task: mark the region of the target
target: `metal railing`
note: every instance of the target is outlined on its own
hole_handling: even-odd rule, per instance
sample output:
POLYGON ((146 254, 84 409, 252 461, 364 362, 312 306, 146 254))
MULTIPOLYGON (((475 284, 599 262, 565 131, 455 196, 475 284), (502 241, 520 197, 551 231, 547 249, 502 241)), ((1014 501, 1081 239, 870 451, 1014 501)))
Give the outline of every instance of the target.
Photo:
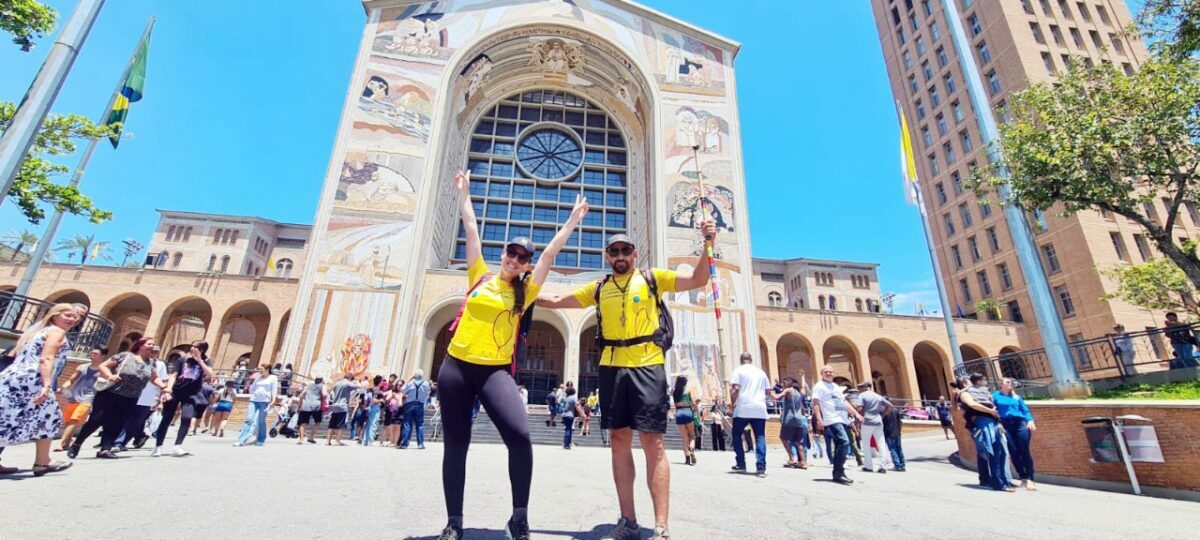
MULTIPOLYGON (((43 317, 55 303, 16 294, 10 292, 0 291, 0 331, 19 335, 43 317)), ((74 354, 86 355, 94 348, 106 346, 112 335, 114 325, 112 321, 95 313, 88 313, 78 324, 67 332, 67 339, 74 354)))
MULTIPOLYGON (((1115 334, 1069 343, 1072 360, 1079 375, 1089 379, 1127 377, 1142 372, 1166 368, 1185 367, 1196 358, 1194 342, 1178 346, 1187 358, 1181 358, 1171 341, 1172 333, 1183 339, 1184 330, 1180 327, 1169 329, 1159 327, 1140 331, 1115 334)), ((965 376, 975 373, 983 374, 994 383, 1003 378, 1012 378, 1027 387, 1043 387, 1054 379, 1044 348, 1035 349, 966 361, 955 369, 956 376, 965 376)), ((1200 322, 1185 326, 1192 337, 1200 330, 1200 322)))

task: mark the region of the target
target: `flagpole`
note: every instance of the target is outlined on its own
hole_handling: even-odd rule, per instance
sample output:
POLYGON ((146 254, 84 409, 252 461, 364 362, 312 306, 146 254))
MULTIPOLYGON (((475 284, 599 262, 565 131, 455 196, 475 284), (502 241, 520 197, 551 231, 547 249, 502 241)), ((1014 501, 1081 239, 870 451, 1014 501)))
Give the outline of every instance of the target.
MULTIPOLYGON (((30 258, 24 274, 14 294, 21 295, 26 295, 42 263, 51 241, 55 235, 65 212, 55 207, 55 211, 47 225, 46 230, 30 258)), ((149 35, 155 21, 155 17, 151 16, 130 60, 118 81, 115 89, 101 116, 101 123, 111 110, 131 68, 136 58, 138 49, 149 35)), ((88 143, 72 176, 69 186, 74 187, 80 183, 98 143, 102 138, 91 138, 88 143)))
POLYGON ((0 139, 0 203, 6 198, 45 119, 93 26, 105 0, 80 0, 68 19, 6 129, 0 139))

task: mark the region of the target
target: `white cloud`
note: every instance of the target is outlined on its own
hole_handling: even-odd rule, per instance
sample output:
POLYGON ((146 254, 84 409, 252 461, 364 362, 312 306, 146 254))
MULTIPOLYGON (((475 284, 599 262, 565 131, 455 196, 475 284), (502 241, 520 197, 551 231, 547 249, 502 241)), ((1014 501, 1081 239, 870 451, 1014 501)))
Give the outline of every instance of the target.
POLYGON ((909 283, 897 291, 892 291, 895 296, 893 312, 897 314, 904 314, 909 315, 916 314, 919 308, 923 309, 926 315, 940 315, 940 305, 935 284, 931 279, 921 282, 909 283))

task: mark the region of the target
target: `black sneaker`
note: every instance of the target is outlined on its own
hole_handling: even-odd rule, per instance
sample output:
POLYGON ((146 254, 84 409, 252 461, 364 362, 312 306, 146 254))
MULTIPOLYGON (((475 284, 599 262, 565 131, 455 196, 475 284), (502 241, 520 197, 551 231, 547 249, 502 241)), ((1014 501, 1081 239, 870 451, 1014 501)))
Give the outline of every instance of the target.
POLYGON ((742 466, 738 466, 736 465, 732 467, 731 468, 732 471, 740 472, 744 472, 746 471, 746 467, 742 466))
POLYGON ((839 484, 848 485, 853 484, 853 480, 849 479, 847 476, 843 475, 843 476, 833 479, 834 482, 839 484))
POLYGON ((438 537, 438 540, 461 540, 463 537, 463 532, 461 528, 452 524, 447 524, 438 537))
POLYGON ((759 478, 765 478, 767 475, 766 470, 758 470, 755 475, 759 478))
POLYGON ((507 540, 530 540, 529 526, 527 520, 523 520, 518 522, 510 518, 506 526, 505 532, 507 540))
POLYGON ((614 528, 602 538, 616 540, 641 540, 640 530, 636 522, 630 520, 622 515, 618 521, 614 528))
POLYGON ((68 448, 66 453, 68 458, 75 459, 78 455, 81 449, 78 445, 73 445, 68 448))

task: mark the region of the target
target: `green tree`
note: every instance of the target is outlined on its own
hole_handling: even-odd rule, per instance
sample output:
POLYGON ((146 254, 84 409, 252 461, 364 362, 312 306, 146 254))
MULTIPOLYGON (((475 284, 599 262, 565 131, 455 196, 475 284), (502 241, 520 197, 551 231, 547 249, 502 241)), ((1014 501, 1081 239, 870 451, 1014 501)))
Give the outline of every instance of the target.
MULTIPOLYGON (((94 124, 83 116, 71 114, 67 115, 52 114, 47 117, 16 177, 9 195, 14 197, 22 212, 31 223, 37 223, 45 217, 45 205, 56 207, 68 213, 84 216, 96 224, 112 218, 111 212, 100 209, 75 186, 60 185, 52 182, 53 177, 72 171, 69 167, 51 161, 48 157, 74 154, 76 150, 76 141, 99 137, 107 137, 114 132, 113 127, 94 124)), ((6 129, 16 110, 16 105, 0 101, 0 131, 6 129)))
MULTIPOLYGON (((1182 270, 1193 285, 1200 285, 1200 260, 1193 249, 1186 249, 1173 241, 1182 205, 1200 203, 1200 158, 1197 146, 1200 135, 1200 64, 1190 58, 1179 60, 1153 59, 1128 77, 1107 64, 1087 69, 1077 64, 1054 83, 1036 84, 1010 98, 1010 120, 1001 126, 1001 161, 1010 169, 1011 200, 1025 209, 1047 210, 1056 205, 1068 214, 1087 209, 1106 211, 1129 219, 1145 230, 1159 250, 1182 270), (1163 198, 1167 215, 1159 217, 1152 210, 1163 198)), ((975 170, 971 185, 981 196, 1002 184, 993 166, 975 170)))
POLYGON ((986 299, 975 302, 974 306, 976 313, 985 313, 994 316, 994 320, 1002 320, 1001 310, 1001 306, 999 302, 993 299, 986 299))
POLYGON ((1135 265, 1120 265, 1101 271, 1102 274, 1115 280, 1119 287, 1114 291, 1101 298, 1105 300, 1119 299, 1139 307, 1158 310, 1185 311, 1200 319, 1200 308, 1196 301, 1196 289, 1181 269, 1170 260, 1165 258, 1158 258, 1146 263, 1135 265))
POLYGON ((1175 59, 1187 58, 1200 49, 1200 0, 1145 0, 1142 11, 1138 15, 1138 27, 1151 43, 1151 47, 1156 53, 1175 59))
POLYGON ((111 260, 109 253, 109 243, 106 241, 97 241, 94 234, 85 236, 78 234, 72 238, 60 240, 55 247, 56 250, 67 252, 68 261, 77 254, 80 258, 80 265, 85 264, 89 258, 111 260))
POLYGON ((41 37, 53 30, 57 14, 55 10, 35 0, 0 0, 0 30, 13 34, 13 42, 26 52, 31 51, 34 45, 33 40, 41 37))
POLYGON ((26 229, 18 231, 10 231, 4 238, 5 241, 15 244, 10 260, 14 260, 27 246, 32 246, 37 243, 39 239, 38 235, 26 229))

